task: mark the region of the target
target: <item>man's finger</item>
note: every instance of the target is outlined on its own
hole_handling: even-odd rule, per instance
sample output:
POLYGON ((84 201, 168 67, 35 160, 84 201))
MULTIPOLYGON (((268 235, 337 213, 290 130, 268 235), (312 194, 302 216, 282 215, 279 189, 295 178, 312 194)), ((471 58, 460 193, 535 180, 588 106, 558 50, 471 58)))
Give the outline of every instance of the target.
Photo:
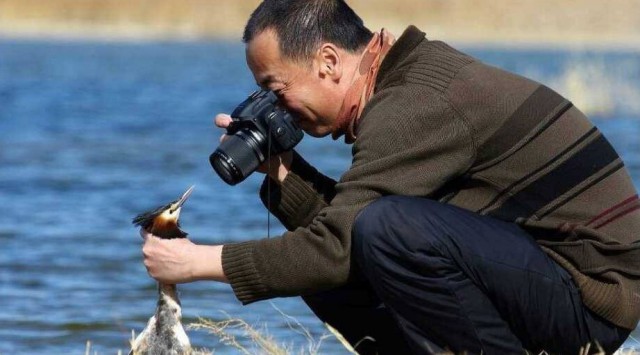
POLYGON ((221 128, 227 128, 232 121, 232 119, 230 115, 221 113, 216 116, 214 121, 216 126, 220 127, 221 128))

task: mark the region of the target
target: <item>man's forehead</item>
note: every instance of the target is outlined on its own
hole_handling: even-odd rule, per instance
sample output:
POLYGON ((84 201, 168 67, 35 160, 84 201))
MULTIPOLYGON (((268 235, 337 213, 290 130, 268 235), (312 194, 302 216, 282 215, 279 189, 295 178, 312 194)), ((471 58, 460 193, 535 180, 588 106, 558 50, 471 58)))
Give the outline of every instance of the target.
POLYGON ((247 62, 255 78, 259 85, 266 84, 278 78, 278 71, 282 64, 278 42, 275 36, 269 30, 265 30, 250 41, 246 47, 246 52, 247 62))
POLYGON ((278 61, 280 60, 280 52, 279 43, 273 31, 265 30, 256 36, 246 44, 246 50, 247 60, 259 63, 278 61))

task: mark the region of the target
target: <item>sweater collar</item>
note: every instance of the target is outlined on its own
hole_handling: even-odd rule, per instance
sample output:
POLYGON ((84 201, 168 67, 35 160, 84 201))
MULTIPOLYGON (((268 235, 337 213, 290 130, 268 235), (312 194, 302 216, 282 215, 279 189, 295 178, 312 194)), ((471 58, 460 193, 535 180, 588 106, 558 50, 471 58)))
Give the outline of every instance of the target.
POLYGON ((410 25, 398 39, 389 51, 381 64, 376 81, 376 87, 385 78, 388 73, 392 71, 403 59, 407 57, 410 52, 412 52, 415 47, 425 39, 425 33, 419 30, 416 26, 410 25))

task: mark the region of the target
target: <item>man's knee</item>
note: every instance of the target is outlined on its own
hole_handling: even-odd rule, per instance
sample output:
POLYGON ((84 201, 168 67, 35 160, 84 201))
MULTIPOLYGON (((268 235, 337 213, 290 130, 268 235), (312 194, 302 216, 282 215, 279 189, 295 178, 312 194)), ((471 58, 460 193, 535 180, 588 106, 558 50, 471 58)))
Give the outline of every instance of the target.
POLYGON ((388 215, 392 212, 394 203, 396 196, 389 196, 387 197, 382 197, 371 203, 361 210, 357 216, 354 223, 353 232, 358 238, 365 234, 374 234, 381 229, 382 225, 388 221, 388 215))
POLYGON ((380 244, 384 243, 385 235, 384 235, 391 218, 390 214, 393 208, 395 196, 383 197, 371 203, 360 211, 354 222, 352 233, 354 255, 358 263, 361 267, 365 268, 365 264, 369 264, 372 258, 376 255, 375 251, 380 249, 380 244))
POLYGON ((363 209, 356 218, 352 232, 354 253, 357 261, 361 266, 375 264, 384 264, 389 257, 396 257, 401 258, 417 248, 421 249, 433 243, 433 232, 412 222, 420 218, 425 211, 437 207, 438 202, 413 197, 397 196, 385 196, 373 202, 363 209))
POLYGON ((385 232, 391 224, 395 222, 395 213, 399 202, 402 197, 398 196, 386 196, 378 199, 367 206, 360 211, 355 220, 353 228, 353 233, 354 243, 359 246, 363 246, 363 243, 371 244, 372 243, 379 243, 384 237, 385 232))

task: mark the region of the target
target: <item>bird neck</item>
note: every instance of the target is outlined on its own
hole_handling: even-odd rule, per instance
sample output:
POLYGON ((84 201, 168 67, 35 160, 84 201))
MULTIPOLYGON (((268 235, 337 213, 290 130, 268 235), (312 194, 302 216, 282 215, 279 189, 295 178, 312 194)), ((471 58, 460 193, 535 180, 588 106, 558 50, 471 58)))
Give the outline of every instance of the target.
POLYGON ((169 284, 159 283, 158 286, 159 293, 160 297, 160 299, 167 298, 167 302, 168 301, 175 303, 178 307, 180 306, 180 302, 177 293, 177 289, 175 284, 169 284))
POLYGON ((147 230, 151 233, 161 238, 165 239, 182 238, 186 237, 187 234, 182 231, 179 227, 177 220, 172 220, 157 218, 153 222, 152 226, 147 230))

